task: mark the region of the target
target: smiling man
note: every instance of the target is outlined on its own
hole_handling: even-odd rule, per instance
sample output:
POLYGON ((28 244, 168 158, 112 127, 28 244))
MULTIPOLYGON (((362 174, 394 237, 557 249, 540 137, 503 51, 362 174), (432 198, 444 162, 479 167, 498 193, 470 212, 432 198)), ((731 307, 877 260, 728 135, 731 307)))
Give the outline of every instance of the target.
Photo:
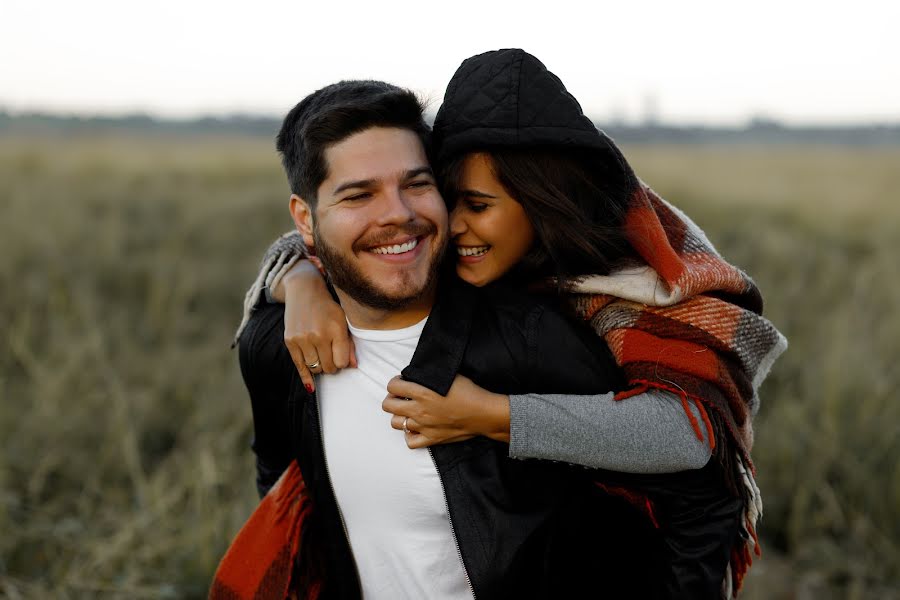
POLYGON ((401 436, 388 426, 381 404, 389 380, 409 364, 435 300, 438 270, 448 241, 448 214, 424 150, 428 128, 422 121, 420 106, 412 94, 377 82, 348 82, 326 88, 304 101, 288 115, 277 141, 293 190, 289 206, 298 230, 322 263, 351 327, 361 368, 349 369, 322 379, 316 394, 327 473, 344 523, 364 596, 390 598, 432 593, 441 598, 471 598, 465 572, 457 554, 441 485, 435 465, 428 452, 410 452, 401 436), (328 102, 326 109, 317 112, 314 108, 328 102))
MULTIPOLYGON (((329 174, 316 191, 304 190, 305 184, 300 178, 296 187, 304 195, 292 194, 290 204, 292 216, 308 247, 312 248, 325 266, 342 305, 350 308, 361 328, 397 328, 417 322, 427 315, 434 300, 438 268, 447 245, 448 231, 447 210, 439 193, 420 137, 412 130, 395 127, 371 127, 330 145, 321 156, 329 174)), ((286 131, 279 138, 279 146, 286 157, 291 150, 286 131)))

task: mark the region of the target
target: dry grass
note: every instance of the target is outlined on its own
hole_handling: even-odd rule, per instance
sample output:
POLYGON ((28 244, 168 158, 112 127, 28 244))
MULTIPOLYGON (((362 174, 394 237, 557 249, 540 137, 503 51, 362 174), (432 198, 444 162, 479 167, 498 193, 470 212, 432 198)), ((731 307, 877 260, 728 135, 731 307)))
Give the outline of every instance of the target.
MULTIPOLYGON (((218 558, 255 503, 248 403, 229 344, 243 292, 269 239, 287 227, 285 183, 268 139, 148 137, 0 139, 0 391, 0 597, 202 598, 218 558)), ((900 253, 900 151, 836 148, 634 147, 626 152, 641 175, 665 196, 688 210, 727 256, 755 276, 767 298, 767 315, 788 335, 792 345, 765 386, 754 453, 767 507, 762 528, 767 552, 748 584, 750 598, 890 597, 900 581, 900 373, 900 292, 895 263, 900 253)))

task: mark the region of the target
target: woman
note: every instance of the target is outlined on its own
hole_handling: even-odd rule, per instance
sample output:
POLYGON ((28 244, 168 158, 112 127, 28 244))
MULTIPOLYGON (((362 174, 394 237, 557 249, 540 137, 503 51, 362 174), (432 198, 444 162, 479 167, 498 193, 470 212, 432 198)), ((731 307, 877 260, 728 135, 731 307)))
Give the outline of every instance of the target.
MULTIPOLYGON (((539 292, 564 292, 563 301, 605 339, 630 383, 618 402, 611 397, 503 396, 508 411, 483 411, 497 396, 461 377, 446 398, 398 378, 390 383, 384 407, 393 413, 392 427, 405 431, 410 448, 489 434, 510 442, 510 456, 559 460, 620 471, 659 473, 701 468, 713 452, 725 485, 742 497, 741 537, 732 547, 729 564, 701 566, 719 573, 723 595, 735 594, 756 547, 754 525, 759 512, 758 492, 749 471, 750 417, 757 407, 756 389, 785 343, 776 330, 758 315, 762 306, 757 290, 746 276, 720 259, 697 226, 640 183, 614 143, 593 126, 556 77, 534 58, 518 49, 484 54, 465 60, 451 81, 435 124, 435 146, 446 199, 453 205, 451 224, 459 277, 476 286, 501 280, 512 285, 536 284, 539 292), (696 439, 708 444, 698 456, 696 439)), ((299 334, 291 352, 306 384, 315 385, 310 373, 329 372, 355 362, 342 314, 306 260, 293 267, 304 251, 290 236, 277 243, 247 300, 252 307, 263 285, 287 299, 286 328, 315 332, 299 334)), ((639 502, 654 519, 652 500, 630 490, 604 486, 639 502)))

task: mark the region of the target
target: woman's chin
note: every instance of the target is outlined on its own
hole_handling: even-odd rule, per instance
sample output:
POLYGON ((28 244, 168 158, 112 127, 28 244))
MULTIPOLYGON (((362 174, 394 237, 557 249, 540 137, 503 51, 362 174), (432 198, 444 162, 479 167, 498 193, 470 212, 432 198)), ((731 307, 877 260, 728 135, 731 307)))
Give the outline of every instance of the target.
POLYGON ((482 287, 491 283, 499 279, 502 273, 496 273, 482 265, 475 266, 466 264, 458 261, 456 265, 456 273, 459 278, 473 286, 478 287, 482 287))
POLYGON ((478 263, 473 265, 460 261, 456 261, 456 276, 470 285, 477 287, 483 287, 498 280, 509 272, 509 270, 498 269, 495 265, 482 263, 478 263))

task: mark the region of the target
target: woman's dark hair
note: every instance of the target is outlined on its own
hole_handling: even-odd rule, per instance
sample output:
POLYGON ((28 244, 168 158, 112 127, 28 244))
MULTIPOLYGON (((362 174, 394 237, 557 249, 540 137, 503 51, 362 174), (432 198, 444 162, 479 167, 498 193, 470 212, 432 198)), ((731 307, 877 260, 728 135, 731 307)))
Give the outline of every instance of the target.
MULTIPOLYGON (((491 159, 493 172, 508 194, 522 205, 536 233, 535 245, 510 275, 529 280, 556 276, 559 289, 564 290, 581 275, 606 274, 635 256, 634 251, 626 239, 623 226, 627 202, 635 184, 635 178, 623 169, 614 157, 600 150, 564 149, 557 147, 535 147, 531 148, 488 148, 474 151, 486 152, 491 159)), ((444 196, 451 208, 460 195, 462 168, 468 153, 451 158, 441 169, 440 176, 444 196)))

